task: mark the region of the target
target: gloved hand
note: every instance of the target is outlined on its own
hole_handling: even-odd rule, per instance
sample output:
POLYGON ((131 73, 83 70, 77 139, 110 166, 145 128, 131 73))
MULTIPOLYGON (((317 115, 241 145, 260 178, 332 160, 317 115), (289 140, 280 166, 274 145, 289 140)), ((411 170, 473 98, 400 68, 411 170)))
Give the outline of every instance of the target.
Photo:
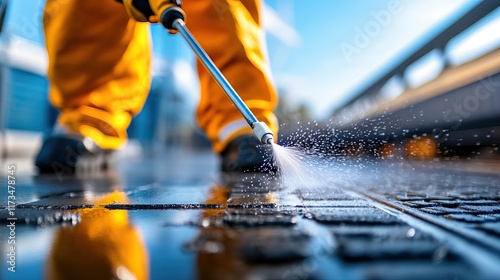
POLYGON ((132 18, 138 21, 143 22, 147 22, 156 23, 161 22, 170 32, 175 32, 171 26, 172 22, 171 16, 175 16, 180 17, 184 19, 185 15, 184 11, 180 8, 181 2, 180 0, 116 0, 119 2, 123 3, 128 14, 132 18))

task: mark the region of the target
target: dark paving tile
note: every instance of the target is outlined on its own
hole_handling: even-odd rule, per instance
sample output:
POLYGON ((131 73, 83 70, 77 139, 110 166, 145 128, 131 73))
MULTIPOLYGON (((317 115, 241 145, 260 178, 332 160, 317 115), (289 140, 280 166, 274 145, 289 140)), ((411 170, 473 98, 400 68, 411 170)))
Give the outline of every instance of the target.
POLYGON ((401 204, 411 207, 416 208, 431 207, 440 205, 436 202, 429 202, 421 200, 417 200, 413 201, 406 201, 401 204))
MULTIPOLYGON (((426 201, 443 200, 451 200, 456 199, 450 196, 432 195, 427 195, 424 194, 420 195, 410 196, 406 196, 398 195, 400 196, 395 196, 396 199, 402 201, 409 201, 422 200, 426 201)), ((388 193, 389 195, 391 194, 389 193, 388 193)))
POLYGON ((240 215, 251 216, 256 216, 283 215, 290 215, 294 216, 297 215, 301 215, 304 211, 301 209, 292 208, 282 209, 282 207, 277 207, 279 208, 230 208, 226 209, 225 213, 229 215, 234 215, 236 216, 240 215))
POLYGON ((264 193, 282 190, 285 187, 279 177, 268 174, 258 173, 233 173, 229 174, 220 174, 219 184, 226 186, 231 189, 233 193, 264 193))
POLYGON ((279 193, 275 193, 274 198, 278 206, 298 206, 302 205, 302 201, 297 195, 292 193, 288 193, 278 192, 279 193))
POLYGON ((34 179, 28 179, 21 183, 16 183, 16 202, 19 204, 23 204, 33 202, 44 199, 55 197, 59 198, 64 196, 69 197, 70 195, 85 192, 100 193, 109 192, 111 186, 105 183, 93 184, 84 185, 81 181, 76 179, 68 180, 61 184, 58 180, 52 180, 39 182, 34 179))
POLYGON ((152 185, 144 186, 129 192, 128 194, 129 203, 134 204, 204 204, 209 196, 209 192, 212 186, 208 184, 204 185, 172 185, 154 184, 152 185))
POLYGON ((444 216, 445 218, 458 221, 469 223, 482 223, 486 222, 495 221, 494 219, 490 219, 489 217, 480 217, 475 215, 469 214, 449 214, 444 216))
POLYGON ((403 239, 377 239, 373 240, 367 240, 343 241, 337 250, 343 259, 351 261, 361 261, 387 259, 406 259, 423 258, 432 260, 436 253, 438 255, 440 250, 448 252, 446 247, 434 240, 417 241, 408 239, 407 240, 403 239))
POLYGON ((253 193, 255 194, 247 193, 232 193, 227 202, 227 207, 230 208, 274 208, 278 205, 278 201, 273 197, 273 193, 253 193))
POLYGON ((427 207, 418 209, 423 212, 435 215, 439 215, 456 214, 460 214, 466 212, 465 210, 458 208, 450 208, 439 206, 435 206, 431 207, 427 207))
POLYGON ((465 200, 463 201, 470 200, 492 200, 490 199, 498 200, 498 196, 492 193, 485 193, 476 192, 472 193, 465 193, 453 194, 453 195, 456 199, 465 200))
POLYGON ((277 194, 276 192, 261 192, 257 193, 247 192, 235 192, 232 188, 228 199, 228 203, 236 202, 236 200, 239 204, 241 200, 242 202, 240 203, 251 202, 251 203, 258 202, 264 202, 274 200, 276 200, 277 194))
POLYGON ((372 207, 369 203, 363 200, 305 200, 304 202, 303 200, 301 207, 372 207))
MULTIPOLYGON (((414 280, 428 279, 429 280, 454 279, 473 279, 484 278, 477 275, 473 267, 462 261, 457 260, 437 261, 439 260, 416 258, 418 259, 406 260, 391 260, 371 262, 361 262, 362 266, 360 268, 362 275, 360 278, 365 279, 376 279, 397 280, 401 279, 414 280)), ((485 279, 489 279, 487 276, 485 279)))
POLYGON ((489 221, 500 222, 500 214, 478 214, 477 216, 485 219, 485 221, 489 221))
POLYGON ((344 208, 326 208, 310 209, 309 213, 304 214, 306 218, 310 218, 320 223, 329 224, 353 224, 364 225, 391 224, 403 224, 403 222, 395 217, 387 213, 375 208, 361 208, 348 207, 344 208))
POLYGON ((500 205, 500 202, 493 200, 489 200, 480 199, 476 200, 450 200, 438 201, 440 200, 433 201, 430 203, 435 203, 441 206, 449 208, 456 208, 462 206, 491 206, 500 205))
MULTIPOLYGON (((208 196, 209 186, 172 186, 151 185, 139 187, 131 191, 126 191, 127 201, 118 203, 108 203, 112 209, 199 209, 215 207, 220 207, 220 205, 212 205, 204 203, 208 196), (124 204, 130 204, 130 206, 122 205, 124 204)), ((108 185, 99 189, 99 191, 86 189, 80 189, 68 190, 61 192, 57 192, 42 196, 38 196, 37 199, 27 204, 22 205, 21 207, 37 209, 69 209, 87 207, 91 207, 100 196, 104 196, 115 190, 121 190, 125 188, 114 185, 108 185)))
POLYGON ((478 200, 459 200, 459 203, 462 205, 499 205, 500 203, 500 201, 487 199, 482 199, 478 200))
POLYGON ((398 195, 394 198, 400 201, 421 201, 425 199, 425 196, 412 196, 402 195, 398 195))
POLYGON ((141 209, 150 210, 171 210, 175 209, 180 210, 206 209, 224 209, 226 205, 222 204, 109 204, 104 206, 105 208, 115 210, 119 209, 124 210, 143 210, 141 209))
POLYGON ((485 214, 496 213, 500 213, 500 204, 496 204, 498 205, 468 205, 460 206, 460 208, 465 210, 468 212, 478 214, 485 214))
POLYGON ((434 202, 440 206, 448 208, 456 208, 463 204, 459 201, 455 200, 434 200, 430 202, 434 202))
POLYGON ((56 176, 49 175, 37 176, 26 178, 19 183, 16 188, 16 200, 18 204, 51 205, 75 205, 90 204, 89 201, 101 195, 118 190, 126 191, 130 190, 135 191, 140 188, 140 185, 130 185, 132 186, 122 185, 123 181, 117 173, 103 173, 85 177, 67 176, 60 178, 56 176))
POLYGON ((306 260, 313 254, 311 243, 312 237, 309 233, 293 228, 272 227, 237 229, 214 227, 210 227, 200 231, 197 236, 184 244, 183 249, 188 252, 196 254, 197 262, 197 273, 199 278, 207 279, 295 279, 288 276, 295 276, 300 272, 301 279, 319 279, 312 276, 316 271, 298 271, 306 260))
MULTIPOLYGON (((137 227, 145 237, 142 243, 148 253, 148 257, 149 279, 196 279, 198 275, 207 273, 208 268, 199 263, 200 254, 189 252, 183 249, 182 245, 195 238, 199 233, 199 229, 191 226, 168 226, 158 227, 154 226, 158 221, 145 222, 138 221, 137 227)), ((219 268, 223 265, 219 262, 215 261, 211 265, 211 269, 219 268)))
POLYGON ((244 209, 249 208, 255 209, 266 208, 276 208, 278 204, 274 203, 231 203, 233 204, 228 204, 227 207, 230 208, 244 209))
MULTIPOLYGON (((80 215, 69 211, 47 210, 20 209, 16 209, 15 212, 16 224, 24 224, 41 226, 54 225, 73 225, 77 224, 80 220, 80 215)), ((11 222, 6 218, 13 218, 9 214, 8 209, 2 209, 0 212, 0 223, 7 223, 11 222)))
POLYGON ((101 194, 92 192, 84 191, 66 191, 68 192, 54 193, 47 196, 38 197, 38 199, 26 204, 21 204, 17 206, 21 208, 32 209, 74 209, 91 207, 94 205, 95 197, 97 197, 101 194))
POLYGON ((337 238, 342 238, 353 239, 357 238, 366 239, 383 238, 406 239, 406 238, 413 239, 422 239, 430 237, 419 230, 406 225, 370 225, 366 226, 352 225, 342 225, 340 226, 330 226, 328 227, 333 235, 337 238))
MULTIPOLYGON (((159 186, 145 186, 126 193, 127 200, 118 202, 106 202, 105 206, 111 209, 127 209, 131 210, 142 209, 205 209, 224 208, 223 204, 204 203, 207 197, 208 187, 204 186, 169 187, 159 186)), ((87 190, 83 191, 81 190, 69 191, 58 193, 53 193, 47 196, 40 197, 36 200, 27 204, 18 205, 19 208, 28 209, 54 209, 61 210, 87 208, 94 206, 95 202, 99 197, 108 195, 112 186, 108 186, 106 189, 102 189, 102 192, 94 192, 87 190)))
POLYGON ((223 224, 231 226, 249 227, 266 226, 292 226, 297 223, 297 219, 295 216, 282 214, 268 215, 230 215, 226 214, 223 218, 223 224))
POLYGON ((312 249, 309 245, 311 238, 310 234, 300 230, 294 229, 289 230, 289 229, 278 228, 276 229, 269 229, 255 230, 247 232, 242 236, 240 252, 242 259, 247 262, 256 263, 267 263, 290 262, 308 257, 312 254, 312 249))
POLYGON ((330 201, 339 200, 360 200, 360 198, 354 197, 343 192, 335 191, 325 191, 321 192, 299 192, 298 196, 304 200, 326 200, 330 201))
POLYGON ((42 202, 38 203, 28 204, 23 204, 17 205, 18 210, 19 209, 34 210, 74 210, 78 209, 91 208, 95 206, 92 204, 72 204, 54 205, 46 204, 42 202))
MULTIPOLYGON (((183 210, 171 210, 164 210, 160 211, 154 210, 131 210, 127 211, 129 215, 132 224, 141 224, 145 223, 152 228, 164 227, 168 227, 191 226, 200 227, 209 226, 212 221, 207 218, 205 214, 207 210, 191 210, 187 211, 183 210)), ((115 211, 120 211, 118 210, 112 210, 115 211)))
POLYGON ((406 226, 389 226, 349 226, 331 227, 331 231, 336 240, 337 249, 342 258, 352 261, 357 261, 375 259, 379 260, 386 258, 392 259, 417 258, 431 258, 442 245, 431 236, 417 229, 406 226))
POLYGON ((294 205, 280 205, 278 204, 275 209, 279 211, 289 211, 295 213, 297 213, 297 215, 302 215, 308 212, 308 208, 307 208, 300 206, 301 207, 294 205))

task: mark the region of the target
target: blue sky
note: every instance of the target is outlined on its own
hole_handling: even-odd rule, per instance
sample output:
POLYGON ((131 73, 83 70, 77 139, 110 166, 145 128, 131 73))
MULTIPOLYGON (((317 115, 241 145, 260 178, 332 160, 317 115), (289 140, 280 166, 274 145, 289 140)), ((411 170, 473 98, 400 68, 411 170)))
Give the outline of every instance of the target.
POLYGON ((371 1, 367 0, 351 1, 296 1, 274 0, 265 2, 283 18, 282 19, 295 29, 299 37, 298 43, 293 46, 287 45, 268 35, 268 42, 273 71, 278 85, 288 91, 287 96, 294 102, 306 102, 317 118, 327 117, 331 111, 367 84, 383 74, 389 67, 393 66, 441 30, 479 2, 466 0, 439 0, 400 1, 386 0, 371 1), (345 52, 346 46, 356 46, 356 35, 363 32, 367 39, 365 44, 359 44, 355 53, 345 52), (383 18, 380 14, 389 15, 383 18))
MULTIPOLYGON (((317 119, 327 118, 335 107, 339 106, 355 93, 403 59, 409 54, 467 11, 479 3, 479 0, 420 0, 416 1, 384 0, 339 0, 333 1, 270 0, 264 1, 267 7, 264 20, 268 25, 267 39, 272 70, 276 84, 292 105, 306 103, 317 119), (273 17, 278 17, 278 23, 273 17)), ((39 43, 43 42, 40 23, 41 19, 41 9, 45 0, 10 1, 11 8, 7 26, 8 31, 39 43)), ((192 55, 180 38, 163 37, 160 28, 156 26, 153 30, 155 41, 176 46, 166 58, 181 57, 184 61, 192 62, 192 55)), ((157 45, 154 52, 162 52, 157 45)))

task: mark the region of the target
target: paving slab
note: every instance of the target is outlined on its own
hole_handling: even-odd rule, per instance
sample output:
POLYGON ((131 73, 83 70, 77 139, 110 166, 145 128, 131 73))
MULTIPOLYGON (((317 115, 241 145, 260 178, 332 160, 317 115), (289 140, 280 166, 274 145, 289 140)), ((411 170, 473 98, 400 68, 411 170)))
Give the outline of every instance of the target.
MULTIPOLYGON (((77 177, 24 175, 19 178, 16 193, 16 274, 7 270, 8 235, 0 235, 0 249, 3 257, 0 267, 0 279, 42 279, 44 274, 53 277, 67 273, 65 278, 91 271, 93 278, 115 278, 125 272, 148 279, 444 279, 494 279, 500 271, 500 259, 495 247, 483 246, 481 242, 498 242, 500 229, 498 212, 500 177, 461 173, 457 174, 416 168, 420 163, 389 165, 369 159, 360 170, 360 159, 350 166, 345 159, 340 166, 332 166, 338 176, 327 182, 303 189, 290 188, 278 178, 256 174, 227 175, 217 173, 217 159, 208 151, 171 150, 152 153, 156 156, 121 160, 114 172, 77 177), (443 220, 470 231, 482 241, 476 241, 468 235, 448 230, 443 220), (98 275, 97 269, 112 269, 113 277, 98 275), (426 220, 430 216, 437 220, 426 220)), ((10 214, 6 201, 0 201, 0 216, 3 226, 8 225, 10 214)), ((0 183, 5 185, 5 177, 0 177, 0 183)))

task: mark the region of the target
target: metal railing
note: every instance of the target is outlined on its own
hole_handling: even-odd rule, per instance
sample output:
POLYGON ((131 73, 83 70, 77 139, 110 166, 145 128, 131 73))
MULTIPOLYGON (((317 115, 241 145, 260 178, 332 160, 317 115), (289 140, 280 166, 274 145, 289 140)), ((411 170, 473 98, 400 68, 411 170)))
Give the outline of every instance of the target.
MULTIPOLYGON (((448 27, 435 37, 429 41, 403 61, 398 65, 384 74, 374 82, 357 93, 353 95, 354 97, 347 101, 341 108, 346 108, 354 104, 359 100, 376 96, 391 78, 396 77, 403 77, 407 68, 420 59, 434 50, 437 50, 444 54, 447 45, 453 38, 464 31, 489 14, 497 8, 498 8, 498 1, 483 1, 474 7, 462 17, 448 27)), ((445 59, 445 68, 450 65, 445 59)), ((343 109, 341 109, 334 113, 334 115, 338 113, 343 109)))
POLYGON ((443 55, 444 62, 443 75, 439 75, 433 80, 434 92, 429 91, 429 83, 423 88, 410 88, 407 81, 403 81, 403 90, 400 96, 392 100, 384 99, 384 86, 395 77, 405 79, 405 74, 413 64, 436 49, 438 53, 444 53, 450 41, 498 8, 498 1, 483 1, 475 6, 456 21, 405 59, 398 65, 388 71, 370 85, 360 91, 340 109, 333 114, 332 120, 338 123, 339 139, 349 138, 355 141, 362 139, 382 139, 386 140, 395 139, 403 139, 423 135, 434 135, 439 142, 452 144, 450 139, 455 138, 460 139, 461 144, 481 142, 488 145, 499 140, 499 134, 495 135, 491 133, 493 127, 500 127, 500 86, 500 76, 498 55, 500 50, 497 49, 461 65, 452 67, 443 55), (458 81, 452 86, 444 87, 440 78, 446 76, 448 82, 451 75, 461 71, 460 75, 455 76, 458 81), (485 66, 486 71, 476 71, 478 64, 485 66), (471 76, 469 80, 463 80, 465 74, 471 76), (488 131, 481 140, 481 131, 488 131), (421 96, 416 98, 415 93, 421 96))

